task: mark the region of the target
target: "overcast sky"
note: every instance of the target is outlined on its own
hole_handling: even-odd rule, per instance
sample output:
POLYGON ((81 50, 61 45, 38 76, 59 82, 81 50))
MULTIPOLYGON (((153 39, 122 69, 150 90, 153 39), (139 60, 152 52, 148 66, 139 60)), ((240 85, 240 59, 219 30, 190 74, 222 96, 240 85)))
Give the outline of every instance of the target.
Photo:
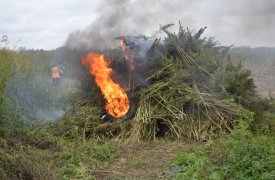
MULTIPOLYGON (((206 35, 215 37, 221 44, 228 45, 235 44, 233 45, 270 46, 275 46, 275 0, 240 0, 236 1, 230 0, 194 0, 190 1, 184 0, 176 0, 180 5, 175 4, 175 12, 171 12, 171 6, 168 13, 162 9, 161 14, 157 14, 148 30, 140 33, 152 34, 159 28, 159 24, 173 23, 177 23, 178 19, 182 21, 182 25, 197 29, 201 27, 207 26, 206 35)), ((101 16, 105 8, 110 0, 17 0, 0 0, 0 35, 7 34, 12 44, 15 44, 18 40, 17 46, 23 46, 27 48, 40 49, 54 49, 63 45, 70 33, 80 30, 84 30, 101 16), (104 6, 101 5, 103 1, 106 2, 104 6)), ((152 1, 155 3, 150 5, 149 0, 146 0, 143 6, 151 6, 139 11, 139 18, 144 14, 148 15, 145 11, 153 11, 156 6, 161 6, 152 1)), ((164 8, 170 4, 173 0, 161 1, 164 8)), ((128 0, 133 2, 136 0, 128 0)), ((126 2, 127 0, 121 0, 126 2)), ((146 29, 146 27, 141 28, 146 29)))
POLYGON ((14 43, 19 40, 21 41, 20 46, 24 46, 28 48, 33 48, 37 49, 41 48, 48 49, 53 49, 63 45, 67 37, 70 32, 85 28, 88 25, 95 19, 97 10, 100 0, 0 0, 0 35, 7 34, 11 42, 14 43))

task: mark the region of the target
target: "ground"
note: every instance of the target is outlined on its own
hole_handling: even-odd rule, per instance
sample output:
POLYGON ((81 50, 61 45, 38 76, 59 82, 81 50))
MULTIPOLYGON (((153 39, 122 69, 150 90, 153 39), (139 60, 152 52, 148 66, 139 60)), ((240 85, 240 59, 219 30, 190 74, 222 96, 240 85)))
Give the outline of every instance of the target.
POLYGON ((63 140, 59 138, 58 144, 52 136, 47 138, 44 136, 22 136, 19 134, 10 136, 5 140, 0 138, 0 148, 5 148, 0 150, 0 154, 5 156, 0 158, 0 173, 0 179, 5 179, 8 177, 20 178, 23 173, 23 179, 39 179, 44 176, 47 179, 58 179, 62 177, 66 179, 84 179, 88 178, 105 179, 165 179, 165 171, 168 168, 172 158, 179 152, 203 145, 187 139, 182 140, 158 139, 148 142, 141 141, 137 142, 126 142, 114 139, 106 141, 86 140, 86 142, 79 144, 79 140, 63 140), (5 173, 1 175, 1 169, 5 173))
POLYGON ((164 172, 170 162, 171 158, 179 151, 184 149, 188 149, 195 145, 196 143, 184 140, 180 141, 164 140, 155 140, 157 141, 149 142, 131 143, 121 147, 116 151, 114 160, 110 163, 97 170, 92 174, 98 179, 164 179, 164 172))

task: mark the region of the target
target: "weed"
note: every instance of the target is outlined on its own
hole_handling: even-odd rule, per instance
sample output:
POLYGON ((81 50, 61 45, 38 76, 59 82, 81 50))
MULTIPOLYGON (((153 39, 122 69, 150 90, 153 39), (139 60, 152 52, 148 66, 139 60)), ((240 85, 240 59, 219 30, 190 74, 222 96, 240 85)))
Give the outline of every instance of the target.
POLYGON ((198 148, 195 150, 180 153, 174 157, 165 175, 179 179, 250 179, 270 179, 274 178, 275 160, 274 150, 275 139, 274 137, 259 135, 254 137, 251 132, 242 128, 233 130, 228 140, 224 142, 220 142, 215 145, 204 148, 198 148))

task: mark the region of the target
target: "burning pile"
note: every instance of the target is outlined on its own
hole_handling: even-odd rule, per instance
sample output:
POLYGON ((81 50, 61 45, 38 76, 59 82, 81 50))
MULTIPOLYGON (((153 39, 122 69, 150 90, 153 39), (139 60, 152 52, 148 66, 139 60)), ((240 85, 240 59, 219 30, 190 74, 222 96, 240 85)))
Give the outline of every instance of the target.
MULTIPOLYGON (((114 71, 122 74, 122 78, 130 81, 135 77, 135 83, 129 83, 129 89, 128 93, 138 96, 139 101, 138 106, 135 110, 134 117, 129 118, 128 115, 132 110, 132 105, 129 98, 121 85, 125 86, 125 82, 118 84, 111 79, 113 65, 120 59, 115 56, 114 60, 109 63, 105 60, 103 54, 90 53, 86 57, 82 59, 82 63, 88 67, 107 102, 105 108, 108 114, 119 121, 113 123, 105 123, 98 118, 97 114, 100 114, 100 106, 91 105, 91 113, 98 107, 92 119, 91 116, 83 117, 84 113, 80 113, 75 117, 82 121, 86 118, 87 125, 91 130, 84 130, 91 136, 99 137, 105 136, 108 131, 108 136, 118 135, 121 137, 126 137, 130 140, 144 139, 151 140, 158 136, 177 138, 187 137, 199 141, 206 140, 222 133, 231 131, 238 119, 247 121, 250 117, 250 112, 233 102, 229 99, 223 98, 225 92, 223 87, 229 86, 227 79, 238 71, 228 60, 226 55, 228 48, 218 47, 212 39, 199 38, 206 28, 201 28, 198 32, 193 35, 189 30, 185 30, 180 26, 179 34, 174 34, 164 30, 168 37, 163 41, 154 40, 148 43, 148 47, 145 47, 147 38, 143 36, 128 36, 120 38, 122 47, 119 51, 125 61, 120 62, 127 65, 128 71, 114 71), (131 121, 123 121, 124 117, 134 120, 131 121), (139 82, 146 84, 142 88, 136 87, 143 84, 139 82), (121 121, 117 118, 123 117, 121 121), (130 54, 123 54, 128 51, 130 54)), ((79 108, 83 112, 89 108, 79 108)), ((230 97, 228 93, 226 97, 230 97)))
POLYGON ((82 58, 82 64, 88 67, 89 71, 95 78, 95 82, 99 87, 106 101, 105 109, 108 115, 103 115, 104 119, 112 121, 122 117, 129 118, 133 117, 135 113, 135 106, 131 100, 131 102, 125 91, 120 84, 115 82, 111 77, 111 75, 117 75, 121 77, 119 82, 123 81, 124 85, 127 84, 128 87, 124 86, 124 88, 128 90, 128 95, 132 97, 133 95, 133 89, 135 88, 136 68, 137 59, 139 60, 144 57, 147 51, 152 44, 152 40, 150 40, 144 36, 121 36, 114 39, 120 40, 121 49, 117 50, 123 55, 108 62, 103 54, 90 53, 84 58, 82 58), (110 65, 113 61, 118 66, 122 65, 126 65, 118 73, 115 68, 116 73, 112 73, 114 72, 110 65), (123 72, 129 72, 127 73, 120 74, 123 72))
POLYGON ((127 96, 126 92, 121 88, 119 84, 116 83, 111 79, 112 69, 108 67, 108 62, 104 59, 104 55, 102 54, 89 53, 86 58, 82 58, 82 63, 87 66, 88 66, 91 74, 95 76, 95 80, 106 100, 106 104, 105 108, 108 114, 116 118, 119 118, 125 115, 126 115, 129 110, 130 106, 129 98, 127 96))

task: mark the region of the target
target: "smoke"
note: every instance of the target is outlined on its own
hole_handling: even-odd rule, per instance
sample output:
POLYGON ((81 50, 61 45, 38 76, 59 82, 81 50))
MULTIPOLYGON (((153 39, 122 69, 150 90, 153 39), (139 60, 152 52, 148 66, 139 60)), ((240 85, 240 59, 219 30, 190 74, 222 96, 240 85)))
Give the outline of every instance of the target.
POLYGON ((104 0, 98 11, 98 16, 86 29, 71 33, 68 37, 65 46, 75 49, 99 49, 112 48, 118 46, 118 42, 112 39, 115 37, 125 35, 137 35, 142 34, 152 36, 159 27, 159 24, 166 25, 164 24, 173 23, 177 24, 178 20, 181 20, 183 26, 192 29, 199 29, 200 27, 209 26, 206 32, 207 36, 215 36, 222 44, 227 45, 233 44, 237 45, 268 46, 274 46, 275 32, 275 2, 268 0, 258 1, 260 0, 244 0, 240 1, 222 0, 196 0, 192 1, 184 0, 130 0, 104 0))
POLYGON ((219 1, 217 0, 213 3, 217 3, 217 7, 222 7, 223 13, 220 14, 223 18, 223 22, 228 24, 229 33, 228 38, 231 38, 236 41, 231 44, 243 45, 262 46, 273 46, 275 45, 274 41, 275 37, 274 30, 275 32, 275 1, 265 0, 257 1, 259 0, 253 0, 233 1, 227 0, 219 1))
POLYGON ((15 70, 12 76, 7 83, 6 96, 11 106, 11 113, 16 115, 18 119, 27 124, 37 125, 37 124, 60 119, 67 113, 71 111, 72 105, 76 99, 81 89, 81 83, 79 77, 84 77, 82 67, 80 63, 80 57, 81 57, 77 51, 71 50, 65 48, 61 48, 54 51, 22 51, 21 54, 24 59, 26 69, 15 70), (64 73, 61 79, 59 86, 53 86, 51 75, 51 67, 55 66, 60 65, 64 67, 64 73))
POLYGON ((188 17, 190 18, 184 20, 187 24, 195 20, 192 17, 192 12, 187 9, 194 9, 198 2, 198 0, 196 0, 191 3, 186 0, 172 0, 168 1, 164 0, 149 0, 151 1, 143 0, 105 0, 99 9, 99 14, 95 21, 84 30, 75 32, 70 34, 65 44, 67 47, 79 49, 99 49, 112 48, 117 46, 119 43, 112 38, 125 35, 140 35, 138 34, 152 35, 159 28, 159 24, 176 23, 181 16, 188 17))
MULTIPOLYGON (((204 34, 209 37, 215 37, 223 45, 231 45, 270 46, 275 45, 275 14, 275 2, 268 0, 258 1, 260 0, 243 0, 238 2, 230 0, 195 0, 191 1, 185 0, 116 0, 104 0, 97 12, 97 18, 86 28, 70 34, 66 41, 65 46, 72 49, 85 50, 95 50, 112 49, 119 46, 119 41, 114 38, 117 37, 131 35, 127 37, 142 35, 151 37, 152 41, 146 41, 141 38, 134 40, 139 47, 139 54, 137 68, 140 72, 136 72, 138 84, 146 84, 142 74, 150 69, 152 61, 148 60, 144 63, 144 55, 152 43, 154 39, 153 35, 159 30, 160 25, 164 25, 174 23, 175 25, 168 30, 176 32, 179 19, 184 27, 197 30, 202 27, 208 27, 204 34)), ((119 82, 123 82, 127 74, 124 66, 124 70, 122 66, 114 69, 118 72, 116 77, 119 82)), ((128 82, 124 82, 125 86, 128 82)))

